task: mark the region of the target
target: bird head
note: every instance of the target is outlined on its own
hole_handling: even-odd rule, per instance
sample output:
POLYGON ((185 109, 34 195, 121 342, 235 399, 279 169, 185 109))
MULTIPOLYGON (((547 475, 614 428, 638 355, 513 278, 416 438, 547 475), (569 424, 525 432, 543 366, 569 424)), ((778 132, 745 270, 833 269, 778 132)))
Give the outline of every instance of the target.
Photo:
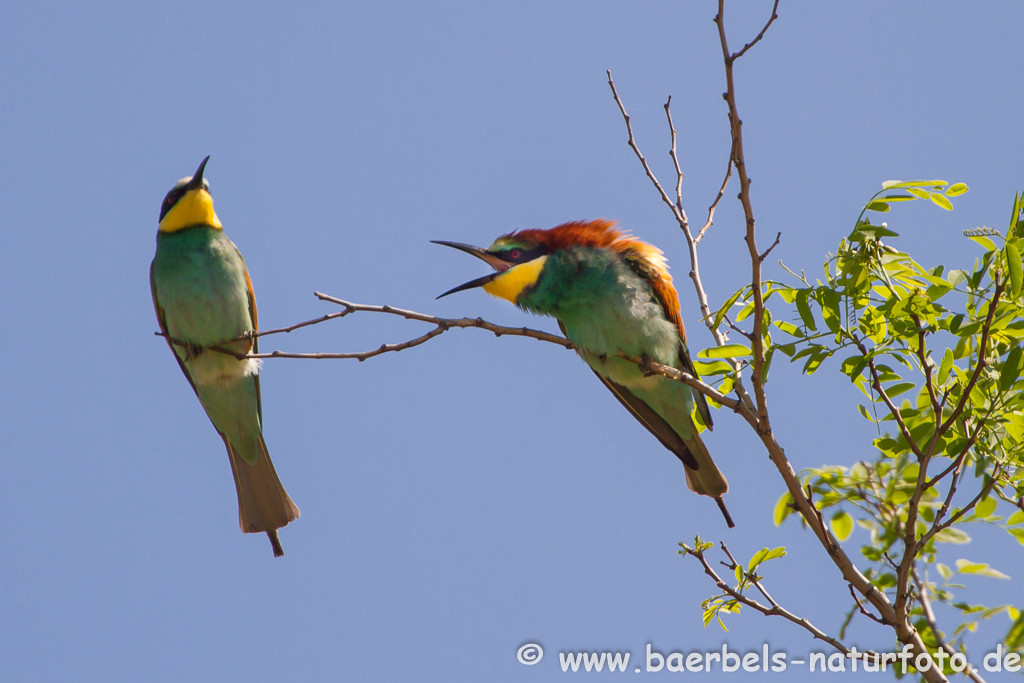
POLYGON ((660 251, 619 231, 612 220, 601 219, 569 222, 550 229, 524 229, 500 237, 487 249, 455 242, 439 241, 435 243, 455 248, 473 255, 488 263, 496 272, 456 287, 438 297, 480 286, 490 294, 510 301, 518 305, 522 304, 521 295, 527 290, 536 286, 547 265, 550 269, 549 257, 556 257, 563 250, 608 250, 621 254, 634 253, 672 282, 660 251))
POLYGON ((210 157, 206 156, 193 176, 182 178, 166 195, 161 208, 159 223, 159 232, 172 233, 197 224, 222 229, 222 225, 213 208, 213 201, 209 191, 209 183, 203 176, 206 165, 210 157))
MULTIPOLYGON (((465 283, 446 292, 436 298, 440 298, 456 292, 478 287, 482 287, 489 294, 515 303, 523 290, 535 284, 540 276, 550 252, 548 241, 532 237, 525 231, 502 236, 486 249, 466 244, 446 241, 433 241, 433 243, 451 247, 473 255, 484 261, 493 268, 495 272, 465 283)), ((543 231, 529 231, 539 233, 543 231)))

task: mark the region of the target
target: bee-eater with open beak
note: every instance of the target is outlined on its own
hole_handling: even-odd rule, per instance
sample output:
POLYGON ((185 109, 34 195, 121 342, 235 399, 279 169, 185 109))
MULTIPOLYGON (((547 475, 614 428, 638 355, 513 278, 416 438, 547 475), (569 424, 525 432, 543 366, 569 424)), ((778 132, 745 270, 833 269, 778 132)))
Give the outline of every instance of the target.
POLYGON ((245 533, 265 532, 269 537, 276 557, 284 554, 276 531, 299 517, 299 510, 282 486, 269 455, 262 431, 259 361, 241 358, 210 348, 216 346, 238 354, 258 351, 258 339, 245 336, 258 330, 256 302, 246 265, 236 246, 228 239, 214 210, 208 182, 203 176, 208 156, 201 163, 194 176, 183 178, 168 192, 161 207, 156 253, 150 269, 151 289, 159 325, 185 375, 226 446, 236 486, 241 530, 245 533))
POLYGON ((715 499, 729 527, 735 526, 722 499, 729 486, 704 444, 691 415, 695 403, 704 424, 710 429, 713 423, 705 398, 683 383, 658 375, 646 375, 637 364, 620 356, 649 359, 697 376, 690 358, 677 295, 662 251, 617 230, 610 220, 567 223, 548 230, 522 230, 499 237, 488 249, 452 242, 435 242, 470 253, 488 263, 496 272, 450 290, 441 296, 481 286, 487 293, 508 300, 525 311, 555 317, 564 335, 575 344, 578 353, 628 411, 683 463, 689 490, 715 499))

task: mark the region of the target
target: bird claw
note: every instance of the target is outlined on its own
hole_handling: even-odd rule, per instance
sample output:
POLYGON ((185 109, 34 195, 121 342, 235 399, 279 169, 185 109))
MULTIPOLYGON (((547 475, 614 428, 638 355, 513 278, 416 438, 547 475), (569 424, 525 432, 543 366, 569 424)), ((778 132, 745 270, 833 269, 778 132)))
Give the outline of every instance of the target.
POLYGON ((641 355, 641 360, 639 367, 641 371, 645 377, 650 377, 658 374, 653 371, 651 363, 652 363, 652 359, 646 354, 641 355))
POLYGON ((203 348, 190 343, 185 345, 185 356, 183 360, 187 362, 196 358, 203 352, 203 348))

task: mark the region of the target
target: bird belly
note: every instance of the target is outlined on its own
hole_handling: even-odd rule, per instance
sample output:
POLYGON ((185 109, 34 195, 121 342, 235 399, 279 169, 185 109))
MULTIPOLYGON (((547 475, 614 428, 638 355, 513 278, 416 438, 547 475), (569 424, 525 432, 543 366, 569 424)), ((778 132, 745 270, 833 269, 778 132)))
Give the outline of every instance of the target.
POLYGON ((230 341, 253 329, 249 308, 248 290, 244 274, 246 268, 228 242, 208 244, 160 264, 164 267, 158 280, 157 295, 164 313, 168 331, 172 339, 199 347, 200 352, 196 357, 187 359, 190 350, 175 343, 175 352, 182 359, 195 385, 226 385, 241 378, 258 373, 260 363, 255 359, 243 359, 208 348, 214 345, 236 353, 246 353, 252 345, 247 341, 230 341))

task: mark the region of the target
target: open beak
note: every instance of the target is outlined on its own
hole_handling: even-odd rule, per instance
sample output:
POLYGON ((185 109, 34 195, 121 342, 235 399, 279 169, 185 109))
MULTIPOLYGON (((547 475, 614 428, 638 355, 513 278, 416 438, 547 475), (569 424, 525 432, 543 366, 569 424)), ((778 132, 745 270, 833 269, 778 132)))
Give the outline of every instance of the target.
POLYGON ((184 188, 186 192, 195 189, 202 189, 204 180, 203 176, 205 168, 211 156, 207 155, 202 161, 192 178, 184 188))
POLYGON ((497 272, 470 281, 451 289, 437 297, 438 299, 457 292, 478 287, 482 287, 510 268, 511 264, 479 247, 461 243, 445 241, 432 241, 433 243, 451 247, 473 255, 489 264, 497 272))

